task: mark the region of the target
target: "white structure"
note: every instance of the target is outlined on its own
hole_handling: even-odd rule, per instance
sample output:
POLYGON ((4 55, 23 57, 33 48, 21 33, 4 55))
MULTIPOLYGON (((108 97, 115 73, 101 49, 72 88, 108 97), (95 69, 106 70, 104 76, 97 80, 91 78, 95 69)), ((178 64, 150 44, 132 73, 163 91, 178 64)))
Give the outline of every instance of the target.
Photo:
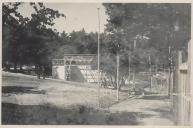
POLYGON ((97 71, 97 69, 93 69, 93 66, 96 60, 96 55, 94 54, 65 54, 63 59, 53 59, 52 62, 52 74, 53 78, 61 79, 66 80, 81 82, 98 82, 99 78, 97 71))

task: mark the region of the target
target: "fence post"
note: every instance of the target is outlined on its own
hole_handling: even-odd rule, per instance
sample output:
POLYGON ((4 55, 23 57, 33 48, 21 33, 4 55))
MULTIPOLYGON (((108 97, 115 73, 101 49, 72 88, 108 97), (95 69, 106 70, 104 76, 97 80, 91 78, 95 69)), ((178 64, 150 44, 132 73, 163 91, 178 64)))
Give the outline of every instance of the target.
POLYGON ((151 56, 149 56, 148 60, 149 58, 149 67, 150 65, 149 70, 149 74, 150 76, 149 75, 150 85, 150 91, 152 91, 152 84, 151 80, 152 74, 151 61, 151 56))
POLYGON ((119 61, 119 55, 117 53, 117 101, 119 101, 119 63, 120 59, 119 61))
POLYGON ((193 101, 192 103, 193 95, 193 87, 191 86, 192 84, 192 82, 191 82, 193 78, 192 75, 193 71, 191 66, 192 64, 192 60, 193 62, 191 55, 193 54, 192 47, 193 45, 191 43, 191 39, 188 44, 188 85, 189 89, 188 87, 190 101, 189 102, 189 107, 190 113, 188 113, 189 115, 188 114, 189 118, 188 122, 192 127, 193 125, 193 101))
POLYGON ((180 85, 179 80, 179 73, 180 57, 180 52, 176 51, 175 52, 174 57, 175 61, 174 59, 175 63, 174 76, 173 83, 174 87, 173 85, 173 95, 172 93, 173 97, 173 102, 172 100, 173 104, 173 108, 174 118, 176 124, 179 124, 180 119, 178 118, 180 117, 179 113, 180 115, 179 110, 180 110, 179 107, 179 83, 180 85))
POLYGON ((183 104, 182 94, 183 90, 184 86, 183 88, 184 85, 180 84, 182 83, 181 78, 182 76, 180 72, 181 72, 180 67, 180 66, 182 63, 182 51, 178 51, 178 66, 179 66, 177 70, 178 70, 178 102, 177 100, 178 104, 178 106, 179 110, 178 108, 179 117, 178 115, 179 120, 180 121, 178 121, 180 125, 183 124, 183 117, 184 119, 183 114, 183 106, 182 108, 183 104))
POLYGON ((171 50, 171 46, 169 46, 169 66, 170 64, 169 69, 169 76, 168 89, 168 95, 170 98, 171 88, 171 74, 172 70, 171 72, 172 62, 171 50))

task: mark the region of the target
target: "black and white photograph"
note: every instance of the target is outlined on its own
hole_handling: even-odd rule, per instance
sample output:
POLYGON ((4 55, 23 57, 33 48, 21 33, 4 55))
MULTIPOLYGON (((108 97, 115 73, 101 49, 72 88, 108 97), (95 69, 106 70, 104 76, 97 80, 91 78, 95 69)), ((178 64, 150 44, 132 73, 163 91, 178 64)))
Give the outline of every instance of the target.
POLYGON ((1 95, 1 125, 71 125, 75 126, 84 125, 129 126, 190 126, 192 118, 191 101, 192 92, 191 81, 191 67, 192 63, 191 58, 192 49, 191 34, 191 3, 151 3, 145 2, 141 3, 127 2, 91 2, 86 2, 2 2, 2 47, 2 69, 1 74, 2 78, 1 95))

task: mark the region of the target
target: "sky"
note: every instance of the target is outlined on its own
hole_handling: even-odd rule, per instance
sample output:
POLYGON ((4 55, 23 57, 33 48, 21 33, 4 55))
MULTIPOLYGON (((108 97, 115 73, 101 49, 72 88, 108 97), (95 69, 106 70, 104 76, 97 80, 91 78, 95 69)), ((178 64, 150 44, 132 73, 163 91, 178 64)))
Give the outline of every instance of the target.
MULTIPOLYGON (((65 14, 66 18, 63 18, 55 19, 55 24, 53 27, 54 30, 55 28, 58 32, 62 32, 64 31, 68 33, 72 32, 74 29, 74 31, 78 31, 84 28, 85 31, 88 32, 94 32, 98 31, 98 19, 97 8, 100 8, 100 31, 103 32, 105 28, 105 24, 107 23, 107 17, 108 17, 105 13, 105 9, 103 5, 99 3, 44 3, 45 6, 49 8, 51 8, 65 14)), ((25 3, 17 10, 24 16, 30 17, 32 12, 33 12, 33 8, 28 4, 30 3, 25 3)))

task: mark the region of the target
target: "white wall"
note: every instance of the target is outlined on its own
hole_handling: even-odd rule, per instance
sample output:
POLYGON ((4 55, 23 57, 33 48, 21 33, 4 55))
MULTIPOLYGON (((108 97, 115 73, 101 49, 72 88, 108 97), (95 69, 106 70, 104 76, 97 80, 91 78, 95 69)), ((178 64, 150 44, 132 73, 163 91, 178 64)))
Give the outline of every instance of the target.
POLYGON ((65 79, 65 70, 64 66, 53 66, 52 69, 52 74, 53 78, 60 79, 65 79))

